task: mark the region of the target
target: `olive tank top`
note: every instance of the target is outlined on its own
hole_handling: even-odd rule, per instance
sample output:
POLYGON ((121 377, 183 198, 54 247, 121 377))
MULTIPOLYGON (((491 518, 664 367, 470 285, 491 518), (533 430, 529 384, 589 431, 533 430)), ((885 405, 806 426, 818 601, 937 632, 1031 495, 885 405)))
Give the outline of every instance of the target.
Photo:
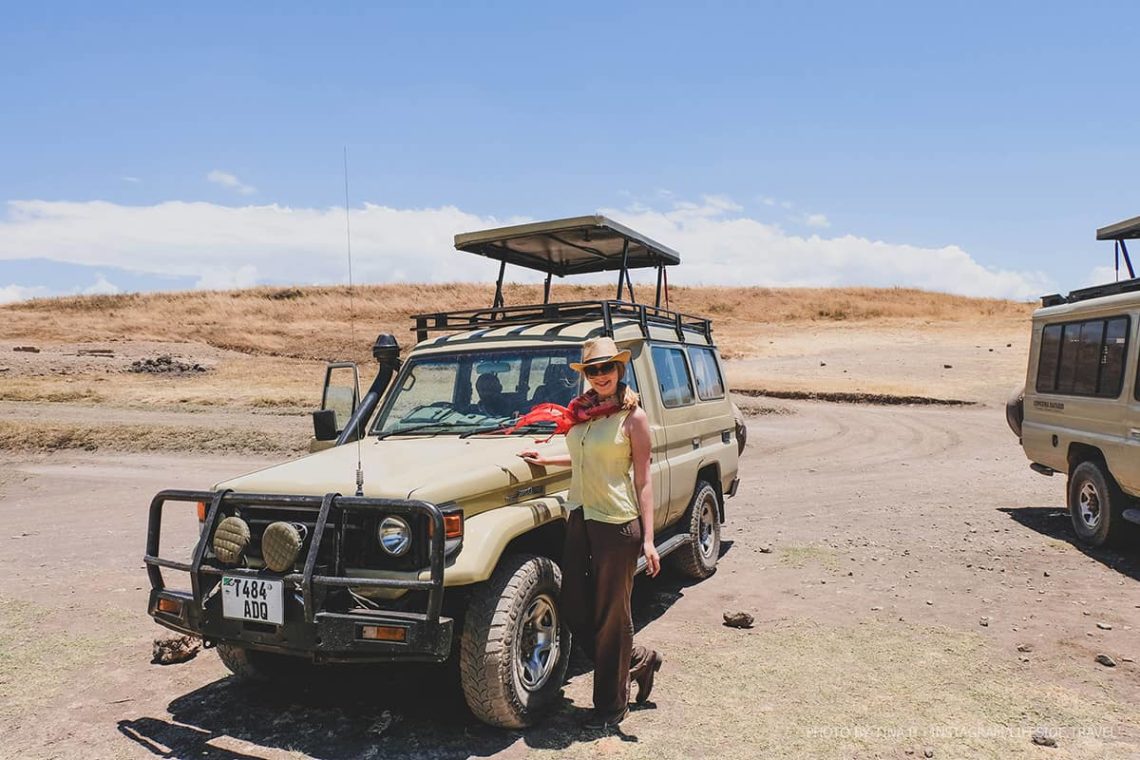
POLYGON ((632 476, 632 455, 631 444, 622 427, 630 411, 622 411, 611 415, 575 425, 566 433, 566 445, 571 457, 572 478, 568 496, 569 508, 583 507, 585 519, 614 524, 624 523, 637 518, 639 514, 632 476))

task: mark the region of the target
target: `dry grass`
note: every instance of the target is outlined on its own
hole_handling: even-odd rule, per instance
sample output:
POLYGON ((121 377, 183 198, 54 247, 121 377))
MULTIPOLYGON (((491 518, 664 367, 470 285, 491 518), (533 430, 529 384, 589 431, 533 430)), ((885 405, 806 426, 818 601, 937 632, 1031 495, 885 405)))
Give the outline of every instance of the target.
MULTIPOLYGON (((359 286, 351 296, 347 287, 263 288, 236 291, 88 296, 33 300, 0 307, 0 340, 59 343, 121 340, 127 335, 133 340, 196 342, 249 354, 324 360, 347 357, 366 361, 371 340, 380 332, 393 332, 405 347, 412 342, 410 314, 441 310, 486 307, 492 300, 493 286, 478 284, 408 284, 359 286)), ((746 338, 766 325, 802 323, 864 323, 1024 321, 1033 308, 1029 303, 971 298, 904 288, 785 288, 675 287, 670 290, 672 308, 714 318, 727 356, 751 355, 746 338)), ((583 300, 613 297, 611 286, 555 285, 554 300, 583 300)), ((507 304, 541 302, 541 286, 509 285, 505 294, 507 304)), ((649 289, 641 288, 642 297, 652 297, 649 289)))
POLYGON ((0 450, 31 452, 47 452, 65 449, 78 449, 87 451, 108 450, 131 452, 186 451, 209 453, 294 454, 307 450, 308 441, 256 430, 227 428, 200 428, 166 425, 72 425, 19 421, 0 420, 0 450))
MULTIPOLYGON (((1114 757, 1112 738, 1129 734, 1133 708, 1104 696, 1096 700, 1054 685, 1042 686, 1014 663, 996 657, 981 636, 943 628, 866 622, 834 628, 803 620, 790 620, 742 631, 717 625, 687 624, 691 648, 671 651, 675 665, 667 673, 671 698, 658 709, 635 713, 621 726, 629 736, 563 744, 542 735, 529 742, 532 755, 583 758, 602 756, 672 758, 867 758, 921 756, 925 747, 933 748, 935 757, 1001 758, 1033 755, 1034 750, 1050 752, 1050 757, 1114 757), (1055 750, 1038 750, 1029 740, 1037 727, 1052 729, 1060 744, 1055 750)), ((574 685, 575 698, 588 699, 588 693, 574 685)))
POLYGON ((61 625, 46 634, 41 623, 55 611, 33 603, 0 597, 0 717, 17 714, 24 708, 38 704, 76 683, 80 673, 91 664, 92 659, 110 649, 117 640, 110 634, 94 634, 68 629, 61 625))

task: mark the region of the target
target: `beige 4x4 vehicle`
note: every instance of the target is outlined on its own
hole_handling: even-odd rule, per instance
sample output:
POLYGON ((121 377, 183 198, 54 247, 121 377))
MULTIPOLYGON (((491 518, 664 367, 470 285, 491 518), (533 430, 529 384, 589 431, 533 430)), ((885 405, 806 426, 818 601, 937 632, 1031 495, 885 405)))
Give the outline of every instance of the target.
POLYGON ((735 494, 744 429, 733 413, 709 320, 660 308, 666 266, 679 264, 678 254, 604 217, 592 216, 458 235, 456 248, 501 261, 494 303, 489 309, 416 315, 417 343, 403 363, 394 337, 382 334, 373 349, 381 370, 363 398, 353 382, 335 384, 336 370, 355 378, 353 365, 330 366, 323 400, 329 408, 314 414, 316 454, 217 484, 209 492, 163 491, 151 503, 146 558, 151 584, 149 611, 158 624, 199 637, 239 676, 282 678, 305 663, 459 660, 462 688, 473 714, 494 726, 525 727, 559 697, 572 644, 559 609, 560 567, 570 470, 529 464, 516 455, 539 439, 552 454, 564 449, 564 435, 554 433, 554 423, 523 417, 544 404, 567 405, 582 387, 571 367, 587 338, 608 334, 633 354, 625 380, 640 393, 651 426, 655 530, 660 554, 690 577, 705 578, 716 570, 726 498, 735 494), (158 556, 163 507, 169 502, 200 502, 201 534, 189 564, 158 556), (616 300, 550 303, 550 277, 602 271, 618 272, 616 300), (547 273, 544 304, 504 306, 501 287, 507 262, 547 273), (657 268, 657 305, 635 303, 629 269, 657 268), (172 589, 164 584, 163 568, 188 572, 190 588, 172 589))
POLYGON ((1081 541, 1094 546, 1121 543, 1140 521, 1136 500, 1140 495, 1140 377, 1137 350, 1140 321, 1140 279, 1136 279, 1125 241, 1140 237, 1140 216, 1098 230, 1097 239, 1116 241, 1117 269, 1122 255, 1131 279, 1042 298, 1042 307, 1034 313, 1029 363, 1023 398, 1011 400, 1006 415, 1035 471, 1047 475, 1062 473, 1068 476, 1067 500, 1075 532, 1081 541))

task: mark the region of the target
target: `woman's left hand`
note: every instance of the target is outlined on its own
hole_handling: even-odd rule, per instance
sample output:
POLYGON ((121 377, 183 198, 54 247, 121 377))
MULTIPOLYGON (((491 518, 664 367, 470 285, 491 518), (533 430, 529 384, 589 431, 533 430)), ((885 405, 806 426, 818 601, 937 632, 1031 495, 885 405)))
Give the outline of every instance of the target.
POLYGON ((643 543, 643 551, 646 561, 646 574, 652 577, 657 576, 660 571, 660 558, 657 550, 652 542, 648 541, 643 543))

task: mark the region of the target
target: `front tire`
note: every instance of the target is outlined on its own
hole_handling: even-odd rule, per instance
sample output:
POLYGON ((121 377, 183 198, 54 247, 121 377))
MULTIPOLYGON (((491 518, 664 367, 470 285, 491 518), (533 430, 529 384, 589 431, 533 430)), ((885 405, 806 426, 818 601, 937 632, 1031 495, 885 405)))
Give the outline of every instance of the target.
POLYGON ((218 643, 215 648, 220 659, 233 675, 242 680, 258 682, 287 683, 294 683, 311 678, 313 666, 305 659, 255 650, 231 644, 218 643))
POLYGON ((1127 527, 1122 515, 1128 499, 1100 461, 1084 461, 1077 465, 1070 475, 1068 487, 1068 503, 1073 526, 1078 538, 1082 542, 1095 547, 1119 544, 1127 527))
POLYGON ((466 702, 474 715, 484 722, 497 727, 516 729, 531 725, 559 700, 568 664, 571 637, 558 608, 562 572, 550 558, 528 555, 511 555, 504 558, 492 576, 472 594, 466 614, 460 652, 460 678, 466 702))
POLYGON ((674 552, 671 556, 675 568, 685 576, 700 580, 710 577, 715 572, 720 550, 720 503, 716 489, 706 481, 698 481, 689 510, 689 529, 690 543, 674 552))

